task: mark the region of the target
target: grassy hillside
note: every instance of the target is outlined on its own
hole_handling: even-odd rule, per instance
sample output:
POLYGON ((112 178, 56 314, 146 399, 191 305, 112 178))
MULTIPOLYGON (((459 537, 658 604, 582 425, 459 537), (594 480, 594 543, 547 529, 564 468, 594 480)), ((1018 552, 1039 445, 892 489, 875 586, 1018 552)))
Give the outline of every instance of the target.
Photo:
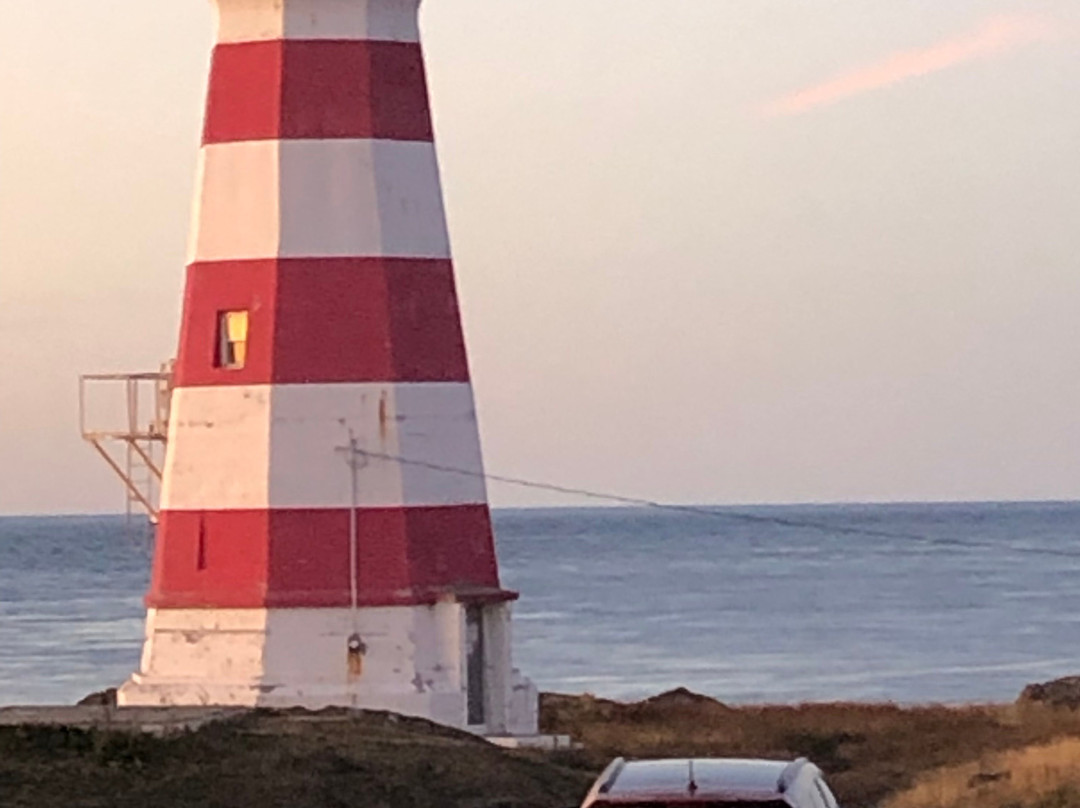
MULTIPOLYGON (((1001 751, 1022 748, 1067 735, 1080 736, 1080 713, 1038 706, 934 707, 905 708, 884 704, 827 704, 730 708, 712 700, 679 691, 637 704, 620 704, 595 698, 545 695, 542 712, 545 731, 574 735, 587 749, 575 754, 577 765, 587 769, 597 769, 613 756, 758 756, 784 758, 807 756, 824 769, 844 808, 865 808, 908 788, 921 776, 940 768, 969 763, 1001 751)), ((980 803, 980 808, 997 808, 993 803, 980 803)))
POLYGON ((149 736, 32 727, 0 729, 0 805, 5 808, 350 808, 562 808, 576 804, 588 786, 589 777, 549 762, 508 754, 475 737, 417 720, 387 715, 329 711, 321 713, 256 713, 204 727, 199 731, 160 739, 149 736))
POLYGON ((1037 705, 907 709, 890 705, 836 704, 732 708, 683 690, 631 705, 584 696, 544 695, 541 714, 544 731, 575 736, 586 747, 566 753, 506 752, 472 736, 418 720, 377 713, 321 712, 255 712, 169 738, 39 727, 0 728, 0 806, 10 808, 318 808, 571 808, 578 804, 595 774, 615 756, 739 756, 789 758, 806 755, 822 766, 846 808, 1080 808, 1080 712, 1037 705))

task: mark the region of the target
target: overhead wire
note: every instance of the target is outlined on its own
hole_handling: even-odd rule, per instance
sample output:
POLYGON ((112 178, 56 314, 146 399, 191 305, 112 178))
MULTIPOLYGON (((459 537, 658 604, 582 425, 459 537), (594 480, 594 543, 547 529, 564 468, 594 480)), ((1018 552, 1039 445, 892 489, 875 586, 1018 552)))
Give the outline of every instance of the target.
POLYGON ((930 536, 923 534, 838 524, 814 520, 799 519, 735 510, 727 506, 709 507, 666 503, 645 498, 616 494, 445 465, 389 453, 377 452, 359 448, 355 451, 370 458, 422 468, 437 472, 469 477, 530 489, 573 496, 592 500, 706 517, 792 528, 811 529, 827 533, 919 542, 924 544, 963 549, 998 550, 1006 549, 1018 553, 1080 559, 1080 550, 1075 551, 947 537, 930 536))

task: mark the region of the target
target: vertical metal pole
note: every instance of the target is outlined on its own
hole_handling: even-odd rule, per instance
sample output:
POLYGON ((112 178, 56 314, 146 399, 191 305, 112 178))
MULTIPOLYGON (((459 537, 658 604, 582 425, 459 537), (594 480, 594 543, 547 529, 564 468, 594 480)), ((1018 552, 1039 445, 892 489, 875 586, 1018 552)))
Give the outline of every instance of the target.
POLYGON ((82 435, 85 440, 87 434, 86 421, 86 386, 87 382, 86 378, 81 376, 79 382, 79 407, 80 429, 82 435))
MULTIPOLYGON (((347 666, 350 682, 357 681, 363 674, 363 663, 367 648, 360 634, 358 606, 358 520, 357 516, 358 500, 359 444, 351 428, 349 434, 349 462, 351 474, 351 502, 349 523, 351 612, 352 633, 347 640, 347 666)), ((350 696, 353 707, 358 706, 358 693, 353 691, 350 696)))
MULTIPOLYGON (((133 487, 137 488, 138 484, 134 477, 134 455, 133 444, 137 439, 137 393, 138 389, 136 380, 129 377, 126 381, 127 429, 128 440, 126 442, 126 474, 133 487)), ((132 521, 132 498, 129 494, 126 498, 125 511, 125 537, 128 542, 133 542, 131 525, 132 521)))
MULTIPOLYGON (((350 428, 348 447, 337 447, 336 451, 349 453, 347 459, 350 470, 351 506, 349 510, 349 566, 352 634, 348 637, 346 647, 347 670, 350 683, 358 681, 363 674, 364 656, 367 652, 367 647, 359 632, 358 549, 359 465, 359 457, 363 453, 354 432, 350 428)), ((353 691, 350 698, 354 707, 357 706, 358 693, 353 691)))
POLYGON ((350 555, 350 580, 353 629, 358 631, 358 528, 357 519, 358 497, 358 456, 359 452, 358 441, 350 429, 349 461, 351 472, 351 503, 349 525, 350 555))

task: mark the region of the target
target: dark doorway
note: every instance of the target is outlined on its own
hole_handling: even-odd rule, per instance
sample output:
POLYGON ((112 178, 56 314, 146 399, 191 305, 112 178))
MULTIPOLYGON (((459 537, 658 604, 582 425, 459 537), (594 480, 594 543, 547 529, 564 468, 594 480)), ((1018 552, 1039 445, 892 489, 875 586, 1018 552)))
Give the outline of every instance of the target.
POLYGON ((468 723, 471 727, 486 724, 486 696, 485 679, 486 657, 483 607, 479 606, 468 606, 466 610, 467 700, 468 723))

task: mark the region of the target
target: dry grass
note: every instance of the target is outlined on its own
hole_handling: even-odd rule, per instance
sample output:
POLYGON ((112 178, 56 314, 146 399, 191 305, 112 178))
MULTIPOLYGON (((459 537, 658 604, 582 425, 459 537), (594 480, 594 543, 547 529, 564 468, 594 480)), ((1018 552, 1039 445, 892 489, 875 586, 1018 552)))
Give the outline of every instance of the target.
POLYGON ((1067 738, 1052 742, 988 756, 978 761, 945 768, 920 777, 912 788, 887 801, 884 808, 1005 808, 1015 806, 1058 806, 1062 808, 1080 806, 1080 738, 1067 738))
POLYGON ((871 808, 896 795, 889 808, 1080 808, 1080 791, 1065 786, 1080 782, 1080 712, 1035 706, 939 707, 905 708, 884 704, 830 704, 731 708, 708 698, 679 691, 632 705, 584 696, 545 695, 541 712, 544 731, 572 735, 587 746, 579 751, 506 753, 474 737, 417 720, 372 713, 254 713, 179 736, 163 738, 28 727, 0 728, 0 807, 5 808, 191 808, 346 808, 565 808, 578 803, 597 772, 615 756, 737 756, 791 758, 805 754, 824 768, 844 808, 871 808))
POLYGON ((914 785, 918 777, 938 769, 986 760, 995 754, 1046 742, 1068 735, 1080 735, 1080 712, 1058 711, 1038 706, 1019 707, 1008 705, 955 708, 936 706, 906 708, 885 704, 825 704, 729 708, 717 702, 683 693, 628 705, 590 697, 545 696, 542 713, 545 731, 571 734, 587 746, 574 763, 595 770, 615 756, 740 756, 790 758, 804 754, 823 768, 845 808, 868 808, 914 785))

